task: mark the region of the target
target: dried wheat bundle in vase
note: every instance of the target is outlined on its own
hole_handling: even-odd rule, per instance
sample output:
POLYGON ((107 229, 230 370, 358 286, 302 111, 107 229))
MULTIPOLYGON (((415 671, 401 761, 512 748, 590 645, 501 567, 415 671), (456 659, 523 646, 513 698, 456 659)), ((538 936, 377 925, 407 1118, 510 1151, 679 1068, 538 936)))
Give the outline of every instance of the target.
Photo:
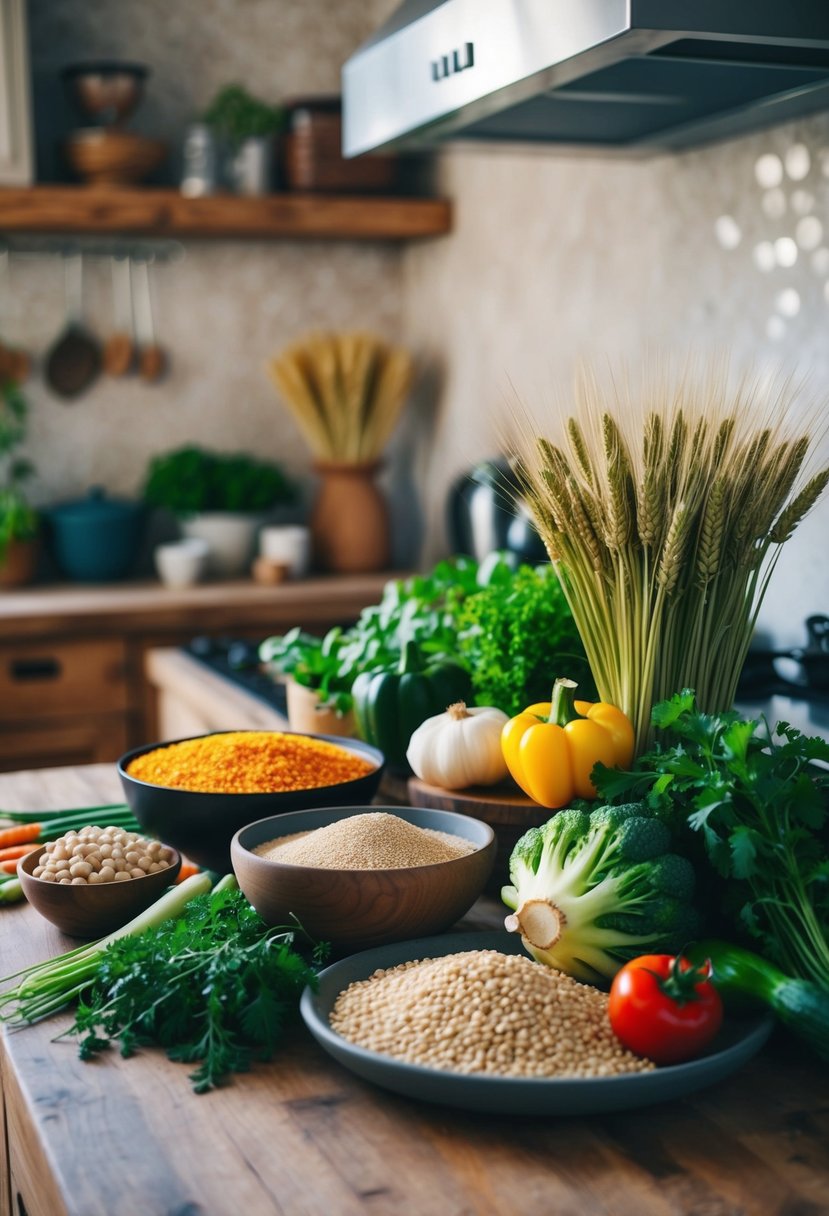
POLYGON ((829 481, 829 469, 816 467, 817 425, 793 422, 792 385, 743 381, 734 387, 724 367, 712 367, 705 376, 688 372, 673 381, 665 376, 635 393, 628 384, 604 389, 588 374, 580 380, 572 413, 563 412, 552 437, 539 437, 538 428, 523 419, 515 453, 533 518, 557 571, 583 641, 600 696, 624 709, 634 723, 639 750, 649 744, 652 705, 686 686, 696 689, 699 707, 711 713, 731 706, 760 605, 782 545, 817 501, 829 481))
POLYGON ((358 464, 374 462, 379 458, 396 425, 412 380, 412 361, 409 354, 368 333, 312 333, 292 344, 267 364, 268 374, 306 439, 317 459, 358 464))

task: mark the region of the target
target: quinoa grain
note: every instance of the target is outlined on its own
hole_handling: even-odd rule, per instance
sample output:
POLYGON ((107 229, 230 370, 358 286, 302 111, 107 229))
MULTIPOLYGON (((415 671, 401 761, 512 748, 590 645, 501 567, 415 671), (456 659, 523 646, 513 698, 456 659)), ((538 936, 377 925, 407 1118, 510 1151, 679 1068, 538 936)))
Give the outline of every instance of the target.
POLYGON ((358 1046, 417 1065, 460 1073, 528 1077, 598 1077, 653 1070, 653 1063, 626 1050, 616 1038, 608 1021, 608 995, 524 957, 486 949, 409 962, 394 968, 375 972, 369 979, 350 985, 337 999, 330 1020, 332 1030, 358 1046))
POLYGON ((256 855, 282 863, 328 869, 366 870, 408 868, 453 860, 475 851, 475 845, 462 837, 443 832, 418 827, 395 815, 383 812, 372 812, 345 818, 321 828, 274 839, 257 846, 252 850, 256 855))

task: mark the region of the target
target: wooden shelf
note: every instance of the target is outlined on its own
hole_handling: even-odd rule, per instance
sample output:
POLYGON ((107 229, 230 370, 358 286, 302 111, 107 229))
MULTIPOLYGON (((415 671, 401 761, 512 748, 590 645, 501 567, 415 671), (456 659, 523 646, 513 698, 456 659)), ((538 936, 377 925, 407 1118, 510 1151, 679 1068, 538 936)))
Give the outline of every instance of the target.
POLYGON ((188 238, 406 240, 446 234, 451 228, 451 205, 447 200, 437 199, 284 193, 255 198, 219 195, 189 200, 173 189, 103 188, 43 185, 26 188, 0 188, 0 231, 8 233, 47 233, 126 234, 188 238))

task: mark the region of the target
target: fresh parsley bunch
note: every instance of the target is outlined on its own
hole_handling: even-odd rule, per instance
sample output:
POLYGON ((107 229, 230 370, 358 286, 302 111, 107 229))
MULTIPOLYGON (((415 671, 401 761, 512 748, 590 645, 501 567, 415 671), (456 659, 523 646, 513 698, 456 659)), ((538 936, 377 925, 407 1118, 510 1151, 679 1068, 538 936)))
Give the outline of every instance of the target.
POLYGON ((93 989, 79 1007, 71 1032, 81 1036, 80 1058, 89 1059, 118 1039, 122 1056, 129 1057, 141 1046, 162 1046, 171 1059, 199 1065, 190 1075, 197 1093, 202 1093, 224 1082, 230 1073, 248 1071, 254 1061, 269 1060, 306 984, 316 984, 316 971, 327 953, 327 946, 316 946, 308 961, 294 946, 296 930, 270 929, 238 890, 219 890, 192 900, 181 917, 137 936, 120 939, 106 949, 93 989))
POLYGON ((829 841, 827 837, 829 781, 829 742, 819 737, 809 737, 782 721, 772 732, 765 720, 743 720, 736 711, 708 715, 697 710, 693 691, 687 689, 653 708, 653 724, 665 733, 653 749, 640 757, 634 770, 626 773, 597 766, 592 778, 603 797, 613 802, 645 797, 657 812, 701 835, 709 861, 725 881, 729 905, 736 907, 740 925, 780 967, 829 990, 829 841))
POLYGON ((513 717, 531 703, 549 701, 556 676, 565 676, 577 681, 579 699, 593 700, 594 685, 582 642, 552 566, 521 566, 514 572, 507 567, 496 568, 487 586, 467 597, 460 608, 457 621, 459 656, 471 673, 477 704, 495 706, 513 717))

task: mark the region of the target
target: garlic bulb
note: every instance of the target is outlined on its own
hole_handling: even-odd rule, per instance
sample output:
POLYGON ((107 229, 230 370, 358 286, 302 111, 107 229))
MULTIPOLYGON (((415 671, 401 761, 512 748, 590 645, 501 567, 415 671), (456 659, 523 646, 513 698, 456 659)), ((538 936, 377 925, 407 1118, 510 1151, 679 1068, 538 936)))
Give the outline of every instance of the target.
POLYGON ((492 785, 506 778, 508 769, 501 750, 501 732, 509 716, 494 707, 467 707, 462 701, 449 707, 445 713, 427 719, 412 734, 407 753, 408 762, 417 776, 428 783, 447 789, 462 789, 469 786, 492 785))

